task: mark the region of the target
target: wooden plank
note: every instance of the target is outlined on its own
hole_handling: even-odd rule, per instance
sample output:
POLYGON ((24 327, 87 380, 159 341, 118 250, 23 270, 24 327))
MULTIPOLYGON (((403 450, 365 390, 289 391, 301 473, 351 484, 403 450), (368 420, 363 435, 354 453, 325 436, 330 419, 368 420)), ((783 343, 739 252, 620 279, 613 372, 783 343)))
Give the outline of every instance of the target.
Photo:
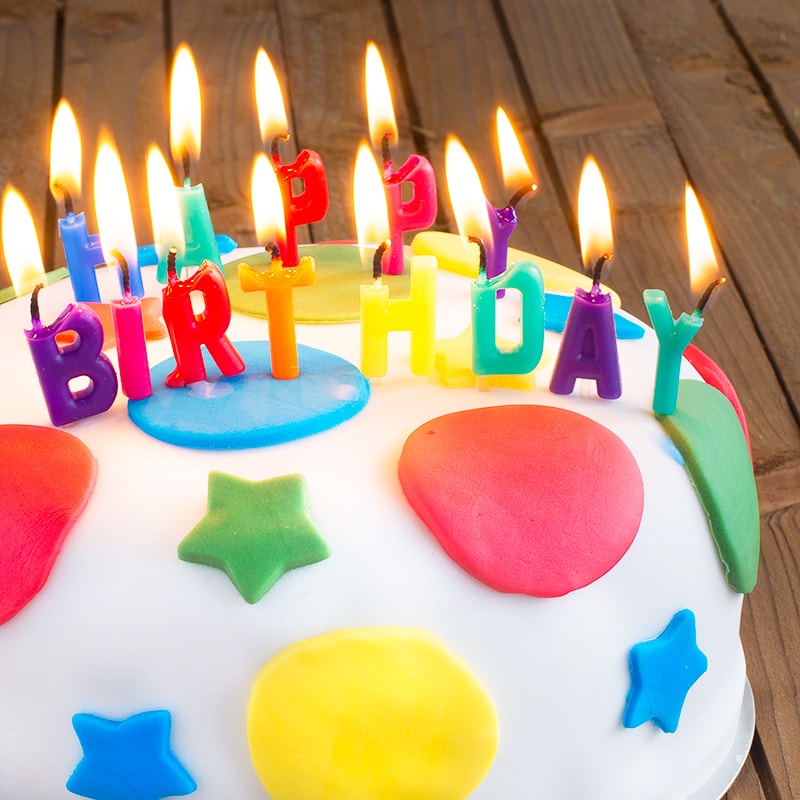
POLYGON ((734 784, 724 796, 725 800, 767 800, 767 797, 762 786, 752 758, 748 758, 743 766, 741 771, 734 784))
POLYGON ((745 603, 743 618, 743 639, 750 678, 756 700, 759 747, 764 750, 763 766, 767 782, 774 786, 780 799, 800 797, 800 709, 798 705, 800 682, 797 666, 800 661, 800 546, 797 541, 797 532, 800 527, 800 502, 790 506, 764 515, 762 526, 762 554, 758 584, 745 603))
MULTIPOLYGON (((53 83, 56 21, 59 3, 50 2, 31 4, 22 0, 4 0, 0 5, 0 108, 5 109, 0 116, 0 139, 3 143, 0 153, 0 185, 12 184, 23 194, 31 208, 46 266, 52 266, 52 241, 46 237, 47 210, 50 204, 48 185, 50 120, 53 106, 53 83)), ((0 271, 0 288, 8 286, 10 282, 4 263, 0 271)))
POLYGON ((419 115, 419 127, 439 181, 439 192, 444 208, 444 221, 450 230, 455 230, 444 174, 444 147, 448 133, 456 134, 470 153, 480 174, 488 198, 499 208, 509 199, 503 184, 496 144, 495 113, 498 105, 502 105, 514 123, 525 150, 536 169, 539 192, 519 207, 520 223, 511 245, 576 267, 580 265, 577 243, 559 198, 559 175, 551 173, 537 137, 539 122, 535 109, 530 107, 518 82, 493 5, 489 0, 467 4, 452 0, 395 0, 393 6, 404 64, 412 86, 419 115))
POLYGON ((268 0, 175 0, 171 3, 173 43, 175 49, 185 41, 193 51, 200 79, 203 105, 203 143, 198 175, 205 187, 216 230, 231 236, 244 246, 257 245, 252 218, 250 184, 253 159, 262 149, 258 125, 253 82, 254 60, 259 47, 265 47, 280 75, 285 76, 277 13, 274 4, 268 0))
MULTIPOLYGON (((788 279, 787 266, 794 263, 800 242, 800 210, 794 200, 800 176, 800 163, 730 36, 711 5, 684 0, 667 6, 617 0, 628 33, 634 42, 678 150, 701 197, 705 199, 708 216, 762 341, 778 371, 796 417, 800 395, 800 371, 795 344, 800 333, 795 313, 783 314, 780 309, 795 309, 800 301, 800 286, 788 279)), ((797 444, 794 435, 790 448, 770 449, 770 469, 796 460, 797 444)), ((768 393, 765 387, 752 387, 763 397, 768 393)), ((751 337, 751 331, 742 331, 736 338, 751 337)), ((747 382, 737 381, 749 394, 747 382)))
POLYGON ((104 125, 113 134, 125 171, 138 241, 142 243, 153 242, 148 206, 145 159, 149 142, 155 142, 165 149, 167 142, 167 118, 162 0, 70 0, 65 12, 63 86, 63 94, 72 104, 81 130, 84 160, 83 169, 83 188, 80 209, 85 211, 90 231, 96 231, 92 184, 95 158, 100 130, 104 125))
MULTIPOLYGON (((648 287, 665 289, 676 313, 691 308, 683 227, 683 187, 687 175, 619 17, 609 0, 580 0, 540 2, 533 13, 508 0, 501 3, 516 49, 525 55, 522 64, 543 120, 543 130, 574 205, 581 162, 590 150, 597 157, 607 182, 614 212, 615 256, 609 282, 623 297, 623 305, 635 314, 646 318, 640 291, 648 287)), ((756 467, 759 472, 798 462, 800 433, 738 290, 739 272, 709 315, 696 343, 713 357, 733 379, 748 414, 756 467)), ((714 209, 726 199, 710 189, 700 193, 707 207, 714 209)), ((664 17, 672 16, 671 6, 663 7, 664 17)))

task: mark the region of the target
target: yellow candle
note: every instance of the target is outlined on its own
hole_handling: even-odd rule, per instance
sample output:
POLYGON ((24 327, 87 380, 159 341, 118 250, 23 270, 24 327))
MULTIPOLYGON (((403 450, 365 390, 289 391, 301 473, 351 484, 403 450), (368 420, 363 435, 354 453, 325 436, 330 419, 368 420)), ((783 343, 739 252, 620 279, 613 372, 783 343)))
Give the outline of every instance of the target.
POLYGON ((263 271, 256 270, 246 264, 239 265, 239 280, 243 292, 264 291, 266 296, 271 367, 272 376, 278 379, 293 379, 298 377, 300 373, 296 339, 292 292, 295 287, 310 286, 315 282, 315 263, 313 258, 308 256, 301 258, 297 266, 284 268, 280 259, 273 256, 269 270, 263 271))
POLYGON ((411 259, 411 297, 402 300, 389 298, 389 289, 379 280, 361 287, 362 356, 361 365, 362 372, 368 377, 380 377, 386 374, 388 354, 388 331, 409 331, 411 335, 411 371, 417 375, 433 374, 435 362, 435 317, 437 260, 430 256, 417 256, 411 259))

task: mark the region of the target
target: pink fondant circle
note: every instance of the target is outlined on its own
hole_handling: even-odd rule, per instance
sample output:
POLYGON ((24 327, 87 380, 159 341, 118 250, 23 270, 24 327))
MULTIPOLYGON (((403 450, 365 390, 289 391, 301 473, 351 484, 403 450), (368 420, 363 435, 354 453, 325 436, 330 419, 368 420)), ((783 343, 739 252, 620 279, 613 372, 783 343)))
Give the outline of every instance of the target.
POLYGON ((644 493, 640 470, 631 452, 616 434, 583 415, 549 406, 516 405, 476 409, 441 416, 416 429, 407 440, 399 461, 399 479, 409 502, 455 562, 487 585, 498 590, 553 598, 590 584, 610 570, 626 552, 635 537, 641 521, 644 493))

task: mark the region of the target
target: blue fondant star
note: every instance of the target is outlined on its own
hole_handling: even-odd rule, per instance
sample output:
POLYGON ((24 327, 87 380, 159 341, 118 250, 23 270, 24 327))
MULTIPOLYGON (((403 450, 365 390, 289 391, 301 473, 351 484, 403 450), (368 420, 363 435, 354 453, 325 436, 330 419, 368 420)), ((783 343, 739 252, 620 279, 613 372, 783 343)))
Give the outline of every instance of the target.
POLYGON ((197 787, 195 781, 170 750, 171 713, 165 710, 155 710, 136 714, 121 721, 105 719, 91 714, 75 714, 72 721, 84 754, 65 786, 72 793, 97 800, 159 800, 163 798, 191 794, 197 787))
POLYGON ((677 729, 683 705, 689 689, 707 669, 707 657, 697 648, 695 618, 693 612, 686 608, 675 614, 669 624, 657 638, 637 644, 630 651, 631 688, 628 694, 623 721, 624 726, 630 728, 636 727, 650 720, 665 732, 672 733, 677 729))

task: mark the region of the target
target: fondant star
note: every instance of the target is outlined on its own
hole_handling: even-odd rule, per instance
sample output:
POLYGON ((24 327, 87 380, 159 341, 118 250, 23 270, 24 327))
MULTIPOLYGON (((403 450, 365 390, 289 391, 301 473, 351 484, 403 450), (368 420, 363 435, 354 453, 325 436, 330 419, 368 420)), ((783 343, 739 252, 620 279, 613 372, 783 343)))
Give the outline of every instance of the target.
POLYGON ((256 603, 286 571, 318 562, 329 556, 329 550, 308 517, 308 496, 305 478, 300 475, 289 475, 262 481, 253 482, 220 472, 210 472, 207 514, 179 544, 178 553, 180 560, 202 564, 220 569, 226 573, 247 603, 256 603))
POLYGON ((707 657, 697 648, 695 618, 693 612, 686 608, 675 614, 669 624, 657 638, 637 644, 630 650, 631 687, 628 694, 623 721, 625 727, 632 728, 650 720, 665 732, 672 733, 677 729, 683 705, 689 689, 707 669, 707 657))
POLYGON ((65 786, 72 793, 97 800, 159 800, 163 798, 191 794, 197 787, 195 781, 170 750, 171 713, 165 710, 154 710, 137 714, 120 721, 106 719, 90 714, 75 714, 72 721, 84 754, 65 786))

